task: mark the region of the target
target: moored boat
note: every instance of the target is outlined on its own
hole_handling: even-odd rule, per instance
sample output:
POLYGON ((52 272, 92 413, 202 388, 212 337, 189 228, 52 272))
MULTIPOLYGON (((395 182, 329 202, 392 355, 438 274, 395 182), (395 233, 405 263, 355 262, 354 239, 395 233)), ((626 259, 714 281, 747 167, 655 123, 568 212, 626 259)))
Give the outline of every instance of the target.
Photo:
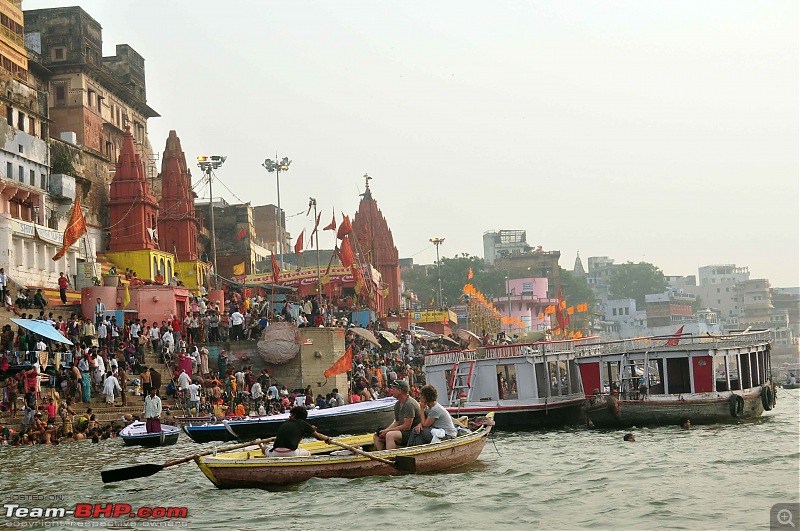
POLYGON ((216 441, 231 441, 237 439, 226 427, 222 422, 214 421, 207 421, 204 423, 184 423, 181 427, 182 431, 195 442, 202 443, 216 441))
POLYGON ((591 424, 599 428, 618 428, 649 425, 677 425, 687 418, 694 424, 708 424, 757 417, 775 406, 775 386, 770 377, 770 343, 768 331, 749 331, 724 335, 674 336, 638 338, 598 343, 581 355, 577 360, 588 402, 584 410, 591 424))
MULTIPOLYGON (((336 407, 309 410, 307 421, 317 427, 318 431, 332 436, 374 432, 376 428, 381 426, 385 427, 393 423, 395 398, 384 398, 378 400, 354 403, 336 407)), ((275 435, 278 429, 289 417, 289 411, 282 414, 231 420, 224 420, 223 424, 233 436, 242 441, 271 437, 275 435)))
MULTIPOLYGON (((406 473, 403 468, 391 464, 402 459, 413 460, 416 473, 429 473, 454 468, 471 463, 477 459, 484 447, 491 429, 491 425, 482 425, 476 431, 437 443, 373 452, 369 455, 389 463, 344 451, 336 451, 338 447, 317 441, 300 445, 313 454, 308 457, 265 457, 262 450, 256 446, 239 452, 197 457, 195 462, 210 481, 220 488, 261 487, 285 485, 304 481, 311 478, 354 478, 378 475, 396 475, 406 473)), ((343 438, 341 442, 367 450, 372 444, 372 434, 343 438)))
POLYGON ((133 446, 156 447, 176 444, 178 440, 181 430, 176 427, 162 424, 160 433, 147 433, 145 422, 137 421, 127 426, 120 431, 119 435, 127 446, 133 446))
POLYGON ((437 352, 426 355, 424 367, 427 382, 437 388, 441 402, 453 416, 478 416, 494 410, 496 426, 499 430, 532 429, 563 426, 578 423, 585 398, 575 359, 584 346, 593 343, 594 337, 581 339, 479 347, 475 350, 437 352))

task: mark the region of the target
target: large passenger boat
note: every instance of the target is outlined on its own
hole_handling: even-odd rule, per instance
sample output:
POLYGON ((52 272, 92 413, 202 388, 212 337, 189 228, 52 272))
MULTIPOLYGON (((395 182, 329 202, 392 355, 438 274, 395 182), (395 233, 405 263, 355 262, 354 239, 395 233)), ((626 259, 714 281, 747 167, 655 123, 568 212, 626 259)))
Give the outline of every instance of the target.
POLYGON ((596 342, 598 338, 581 339, 480 347, 474 350, 438 352, 425 355, 424 369, 427 382, 436 387, 442 403, 453 416, 480 416, 494 410, 496 428, 502 430, 531 429, 560 426, 577 423, 586 399, 575 360, 581 351, 596 342))
POLYGON ((757 417, 775 406, 775 386, 770 377, 770 342, 768 330, 738 332, 725 335, 689 335, 637 338, 598 343, 583 351, 577 360, 588 401, 585 412, 591 424, 602 429, 649 425, 677 425, 687 418, 694 424, 705 424, 757 417))

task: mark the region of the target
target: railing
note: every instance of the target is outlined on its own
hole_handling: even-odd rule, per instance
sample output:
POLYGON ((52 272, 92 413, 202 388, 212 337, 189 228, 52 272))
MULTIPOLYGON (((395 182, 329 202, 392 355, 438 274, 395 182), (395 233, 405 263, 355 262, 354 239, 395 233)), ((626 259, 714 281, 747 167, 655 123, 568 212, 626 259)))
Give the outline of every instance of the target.
POLYGON ((725 335, 673 336, 655 336, 608 341, 602 341, 596 336, 572 340, 542 342, 481 347, 476 350, 438 352, 425 355, 425 366, 446 364, 451 365, 457 362, 490 359, 500 359, 529 356, 542 356, 558 354, 573 354, 577 357, 620 354, 627 352, 649 350, 713 349, 730 348, 770 342, 769 331, 765 330, 737 333, 725 335))

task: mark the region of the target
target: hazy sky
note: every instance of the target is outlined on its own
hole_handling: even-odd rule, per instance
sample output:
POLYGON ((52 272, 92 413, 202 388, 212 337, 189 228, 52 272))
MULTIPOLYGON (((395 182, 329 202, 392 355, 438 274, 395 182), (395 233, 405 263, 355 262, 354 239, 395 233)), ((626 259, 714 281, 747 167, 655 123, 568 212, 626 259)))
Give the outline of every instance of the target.
MULTIPOLYGON (((236 196, 255 205, 276 202, 275 177, 260 166, 266 157, 288 156, 293 162, 281 185, 281 205, 290 217, 287 225, 293 236, 313 224, 305 215, 309 196, 316 197, 326 223, 332 210, 354 214, 366 173, 373 177, 371 189, 392 230, 400 255, 424 264, 436 260, 430 237, 444 237, 443 257, 466 252, 483 257, 482 233, 496 229, 525 229, 529 244, 562 252, 561 266, 570 269, 578 250, 583 258, 604 254, 618 261, 652 261, 668 275, 697 274, 697 266, 725 262, 749 267, 753 278, 769 278, 774 286, 799 286, 798 151, 798 1, 661 1, 371 2, 99 0, 91 1, 23 0, 23 10, 79 4, 103 26, 104 55, 113 55, 115 43, 130 43, 146 60, 148 103, 163 116, 149 121, 150 141, 162 153, 169 129, 177 131, 190 164, 201 154, 229 157, 217 174, 236 196)), ((215 184, 214 195, 237 201, 224 187, 215 184)), ((330 249, 333 236, 326 232, 320 246, 330 249)))

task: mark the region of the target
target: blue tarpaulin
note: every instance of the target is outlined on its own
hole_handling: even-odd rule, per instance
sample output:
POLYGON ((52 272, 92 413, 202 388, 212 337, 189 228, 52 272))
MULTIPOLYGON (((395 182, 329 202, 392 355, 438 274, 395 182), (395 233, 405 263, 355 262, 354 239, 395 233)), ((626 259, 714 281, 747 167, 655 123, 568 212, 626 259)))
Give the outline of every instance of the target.
POLYGON ((25 319, 11 318, 10 320, 14 323, 36 334, 48 339, 58 342, 73 345, 71 341, 64 336, 50 324, 46 321, 41 320, 25 319))

